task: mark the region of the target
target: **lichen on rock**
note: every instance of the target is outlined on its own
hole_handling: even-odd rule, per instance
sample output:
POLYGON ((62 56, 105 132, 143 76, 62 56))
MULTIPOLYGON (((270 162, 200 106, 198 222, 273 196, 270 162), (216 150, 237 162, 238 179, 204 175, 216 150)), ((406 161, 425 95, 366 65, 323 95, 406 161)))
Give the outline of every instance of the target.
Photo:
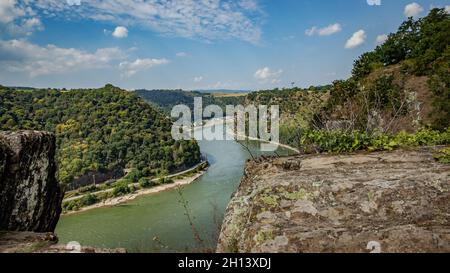
POLYGON ((342 155, 304 155, 295 157, 258 159, 247 163, 244 176, 227 209, 217 248, 217 252, 315 252, 372 252, 374 241, 382 252, 450 252, 450 166, 438 162, 433 158, 434 148, 422 148, 415 150, 401 150, 389 152, 365 153, 342 155))
POLYGON ((55 138, 53 134, 45 132, 31 131, 22 131, 18 132, 0 132, 0 205, 1 209, 0 218, 0 230, 17 231, 53 232, 59 219, 61 208, 62 192, 56 177, 57 168, 55 160, 55 153, 56 147, 55 138))

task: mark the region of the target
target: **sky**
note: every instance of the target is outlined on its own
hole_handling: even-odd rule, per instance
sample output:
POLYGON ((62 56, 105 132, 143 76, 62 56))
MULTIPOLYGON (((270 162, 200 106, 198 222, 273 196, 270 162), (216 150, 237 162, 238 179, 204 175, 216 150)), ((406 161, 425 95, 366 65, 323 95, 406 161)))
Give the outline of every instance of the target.
POLYGON ((344 79, 350 76, 353 61, 363 53, 374 49, 409 16, 419 18, 426 15, 432 7, 445 7, 450 13, 450 0, 231 0, 0 0, 0 84, 10 86, 21 86, 63 88, 78 88, 101 87, 108 83, 127 89, 219 89, 256 90, 297 86, 303 87, 328 84, 337 79, 344 79))

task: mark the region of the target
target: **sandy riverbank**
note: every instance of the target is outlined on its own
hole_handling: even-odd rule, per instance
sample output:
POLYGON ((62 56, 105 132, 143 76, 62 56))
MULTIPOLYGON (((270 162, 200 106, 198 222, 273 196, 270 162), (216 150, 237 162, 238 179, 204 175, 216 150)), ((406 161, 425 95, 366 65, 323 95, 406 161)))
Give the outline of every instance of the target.
POLYGON ((179 179, 175 179, 173 183, 163 185, 146 189, 137 190, 136 192, 122 196, 108 199, 96 204, 89 206, 83 207, 76 211, 71 211, 61 214, 64 216, 78 213, 98 208, 114 206, 128 202, 133 200, 140 196, 159 193, 165 191, 173 189, 190 184, 194 182, 204 174, 208 170, 204 170, 196 174, 191 177, 187 177, 179 179))
POLYGON ((236 134, 236 133, 231 130, 227 130, 227 132, 237 138, 242 137, 243 137, 249 140, 259 141, 265 143, 288 149, 297 153, 298 154, 302 153, 301 152, 300 150, 286 144, 283 144, 278 142, 268 141, 262 140, 258 138, 250 137, 236 134))

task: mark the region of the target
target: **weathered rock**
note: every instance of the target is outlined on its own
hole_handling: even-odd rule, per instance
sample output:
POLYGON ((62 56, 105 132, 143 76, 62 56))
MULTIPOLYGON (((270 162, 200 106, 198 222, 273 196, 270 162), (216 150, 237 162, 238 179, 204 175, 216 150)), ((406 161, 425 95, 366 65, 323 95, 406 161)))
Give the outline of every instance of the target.
POLYGON ((15 232, 0 232, 0 253, 126 253, 126 250, 121 248, 113 249, 97 248, 82 246, 74 242, 66 245, 62 244, 58 244, 58 238, 52 233, 15 232))
POLYGON ((55 137, 51 133, 32 131, 23 131, 15 133, 5 132, 0 132, 0 230, 19 231, 52 232, 55 228, 61 212, 62 191, 56 178, 56 173, 57 169, 55 161, 55 137))
POLYGON ((227 210, 219 240, 217 252, 367 252, 450 252, 450 166, 436 162, 432 155, 432 148, 424 148, 412 151, 399 151, 333 156, 335 155, 314 155, 267 159, 261 162, 252 161, 247 164, 244 177, 227 210))

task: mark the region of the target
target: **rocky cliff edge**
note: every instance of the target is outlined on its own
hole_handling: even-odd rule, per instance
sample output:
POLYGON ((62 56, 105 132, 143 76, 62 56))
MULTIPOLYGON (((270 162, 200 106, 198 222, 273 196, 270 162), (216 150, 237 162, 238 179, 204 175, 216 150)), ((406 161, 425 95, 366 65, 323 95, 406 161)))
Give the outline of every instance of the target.
POLYGON ((280 158, 265 158, 247 163, 244 177, 227 210, 219 240, 217 252, 293 252, 298 253, 315 252, 450 252, 450 166, 436 162, 433 157, 433 148, 425 148, 417 150, 345 155, 314 155, 280 158))
POLYGON ((5 132, 0 132, 0 230, 19 231, 53 232, 59 219, 61 208, 62 192, 56 177, 57 167, 55 161, 55 153, 56 147, 54 135, 46 132, 28 131, 15 132, 17 133, 5 132))

